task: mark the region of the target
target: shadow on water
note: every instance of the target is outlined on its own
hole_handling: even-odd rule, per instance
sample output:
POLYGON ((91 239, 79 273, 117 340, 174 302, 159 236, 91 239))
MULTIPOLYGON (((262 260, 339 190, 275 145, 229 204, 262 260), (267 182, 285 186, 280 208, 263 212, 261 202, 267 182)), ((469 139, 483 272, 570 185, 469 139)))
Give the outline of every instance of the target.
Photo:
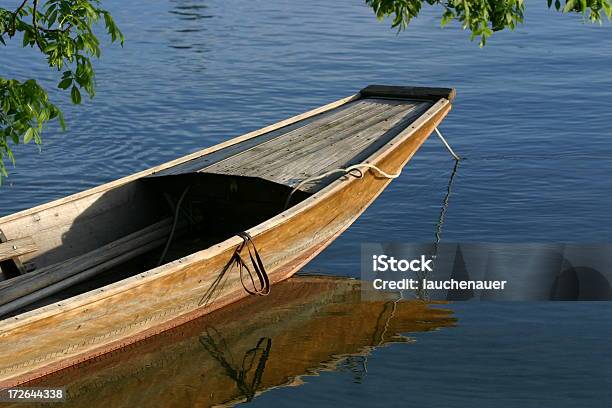
POLYGON ((371 301, 361 300, 361 281, 346 278, 315 276, 297 276, 274 286, 270 296, 248 298, 208 315, 136 344, 33 382, 30 386, 66 386, 68 399, 64 407, 131 406, 197 406, 230 405, 251 400, 267 390, 281 386, 298 386, 308 379, 304 377, 324 371, 349 372, 358 383, 367 375, 367 357, 373 349, 391 343, 406 343, 411 341, 404 333, 428 331, 453 326, 456 321, 449 310, 429 307, 426 302, 398 300, 397 294, 371 301))

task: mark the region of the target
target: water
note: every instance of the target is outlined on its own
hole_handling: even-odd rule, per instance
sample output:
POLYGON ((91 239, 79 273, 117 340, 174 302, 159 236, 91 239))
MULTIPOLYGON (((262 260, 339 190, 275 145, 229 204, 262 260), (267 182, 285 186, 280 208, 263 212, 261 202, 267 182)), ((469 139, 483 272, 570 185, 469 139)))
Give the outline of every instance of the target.
MULTIPOLYGON (((97 66, 98 96, 79 108, 70 107, 67 95, 53 91, 50 96, 64 108, 70 128, 65 134, 51 128, 39 155, 33 145, 16 149, 18 163, 0 194, 0 214, 4 215, 117 178, 216 143, 355 92, 370 83, 452 86, 459 92, 453 110, 440 128, 458 153, 467 159, 459 165, 442 233, 444 241, 509 242, 609 242, 612 238, 612 125, 609 119, 612 108, 612 25, 583 24, 580 17, 547 11, 544 1, 531 1, 527 7, 527 22, 515 32, 497 33, 482 50, 456 25, 440 30, 437 11, 428 9, 400 35, 374 19, 372 12, 360 2, 226 1, 161 1, 140 3, 106 2, 126 36, 126 47, 107 46, 97 66)), ((253 401, 259 405, 356 404, 365 401, 375 402, 470 406, 610 406, 611 377, 609 344, 611 311, 608 303, 496 304, 454 304, 458 327, 416 335, 417 342, 411 347, 401 344, 373 351, 367 375, 358 385, 340 371, 304 378, 303 386, 273 389, 253 401)), ((431 241, 453 163, 439 141, 432 137, 396 180, 347 232, 308 266, 308 270, 337 275, 358 276, 360 242, 382 241, 431 241)), ((35 52, 3 48, 0 76, 41 78, 50 89, 58 80, 35 52)))

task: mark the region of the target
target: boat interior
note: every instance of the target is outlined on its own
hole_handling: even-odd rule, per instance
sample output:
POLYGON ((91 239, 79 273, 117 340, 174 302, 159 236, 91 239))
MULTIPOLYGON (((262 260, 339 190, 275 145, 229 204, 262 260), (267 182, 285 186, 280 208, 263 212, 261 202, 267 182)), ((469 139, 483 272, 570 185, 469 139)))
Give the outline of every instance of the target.
POLYGON ((432 100, 370 97, 363 97, 273 131, 233 144, 197 158, 101 192, 81 195, 0 219, 0 319, 5 319, 118 281, 207 248, 269 219, 309 197, 343 175, 339 173, 306 183, 309 179, 333 170, 362 162, 390 141, 419 117, 433 104, 432 100))

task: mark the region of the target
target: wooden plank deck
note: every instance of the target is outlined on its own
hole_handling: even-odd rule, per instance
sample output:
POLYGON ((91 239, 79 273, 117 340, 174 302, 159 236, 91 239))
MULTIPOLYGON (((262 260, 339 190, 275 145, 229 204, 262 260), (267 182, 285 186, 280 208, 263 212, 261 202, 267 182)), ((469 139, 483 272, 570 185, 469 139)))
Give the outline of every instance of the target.
MULTIPOLYGON (((303 180, 337 168, 344 168, 360 162, 370 155, 408 126, 432 105, 431 101, 367 97, 359 99, 319 115, 312 117, 200 158, 155 174, 153 177, 199 172, 238 176, 257 177, 292 187, 303 180)), ((325 187, 332 180, 328 179, 302 185, 301 190, 313 193, 325 187)))

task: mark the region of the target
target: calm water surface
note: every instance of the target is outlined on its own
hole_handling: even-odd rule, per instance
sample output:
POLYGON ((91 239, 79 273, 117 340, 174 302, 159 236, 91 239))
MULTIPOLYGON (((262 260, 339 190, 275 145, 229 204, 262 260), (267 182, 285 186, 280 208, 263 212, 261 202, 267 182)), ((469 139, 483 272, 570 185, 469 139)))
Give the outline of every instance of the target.
MULTIPOLYGON (((580 16, 565 16, 546 10, 545 1, 529 1, 526 24, 513 33, 497 33, 483 50, 455 25, 440 30, 437 12, 426 11, 401 35, 376 21, 361 1, 180 1, 162 0, 143 3, 106 1, 127 37, 125 47, 107 46, 98 67, 98 96, 79 108, 70 107, 67 95, 52 91, 52 98, 65 108, 70 129, 65 133, 49 130, 40 154, 33 145, 16 149, 18 164, 0 192, 0 216, 97 185, 194 151, 353 93, 369 83, 454 86, 458 92, 454 109, 440 128, 454 147, 465 159, 457 171, 442 237, 445 241, 564 242, 610 242, 612 238, 612 120, 612 26, 583 24, 580 16)), ((414 345, 397 344, 372 352, 367 375, 357 382, 342 370, 304 378, 302 386, 270 390, 252 402, 264 406, 377 403, 477 407, 611 406, 612 374, 610 344, 612 310, 607 303, 504 304, 453 304, 458 327, 418 334, 414 345)), ((355 276, 359 275, 359 243, 384 240, 420 242, 431 241, 453 163, 437 139, 431 138, 398 178, 363 216, 306 269, 329 274, 355 276)), ((0 75, 22 78, 37 76, 50 88, 58 81, 36 54, 9 47, 1 51, 0 75)))

